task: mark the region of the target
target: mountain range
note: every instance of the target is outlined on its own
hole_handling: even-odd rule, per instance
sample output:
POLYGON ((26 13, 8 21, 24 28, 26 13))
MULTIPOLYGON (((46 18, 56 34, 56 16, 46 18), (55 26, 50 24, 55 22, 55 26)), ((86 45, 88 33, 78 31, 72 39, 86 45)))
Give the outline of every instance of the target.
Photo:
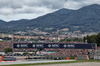
POLYGON ((100 5, 96 4, 92 4, 92 5, 82 7, 82 8, 76 10, 66 9, 64 8, 59 10, 52 13, 49 13, 47 14, 34 19, 28 20, 29 19, 24 19, 13 21, 5 22, 7 21, 0 20, 0 32, 5 32, 3 33, 11 32, 22 31, 31 30, 37 28, 39 28, 41 30, 46 31, 45 28, 54 28, 50 31, 56 31, 58 29, 68 28, 70 32, 71 31, 75 31, 88 32, 100 32, 100 5))

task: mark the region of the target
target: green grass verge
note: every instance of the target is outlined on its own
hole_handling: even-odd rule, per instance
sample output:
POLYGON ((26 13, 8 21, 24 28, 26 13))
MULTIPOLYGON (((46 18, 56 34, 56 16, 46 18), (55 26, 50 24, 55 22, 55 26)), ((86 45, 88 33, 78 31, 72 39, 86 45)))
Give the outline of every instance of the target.
POLYGON ((61 62, 57 62, 45 63, 37 63, 31 64, 33 63, 27 64, 20 64, 8 65, 0 65, 1 66, 22 66, 35 65, 43 65, 54 64, 58 64, 71 63, 76 63, 89 62, 100 62, 100 60, 77 60, 75 61, 71 61, 61 62))

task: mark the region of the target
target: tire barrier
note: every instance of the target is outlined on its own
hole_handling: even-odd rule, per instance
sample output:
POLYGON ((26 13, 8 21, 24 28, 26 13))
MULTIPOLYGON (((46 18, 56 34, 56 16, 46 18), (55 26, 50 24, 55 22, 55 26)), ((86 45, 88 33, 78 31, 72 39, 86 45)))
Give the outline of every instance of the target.
POLYGON ((5 57, 4 56, 3 61, 16 61, 16 58, 12 57, 5 57))
POLYGON ((54 58, 54 60, 61 60, 61 58, 57 57, 58 58, 54 58))
POLYGON ((77 58, 79 60, 89 60, 89 59, 88 55, 78 55, 77 58))
POLYGON ((69 60, 71 58, 67 57, 66 56, 66 60, 69 60))
POLYGON ((77 58, 78 57, 75 57, 75 61, 77 58))
POLYGON ((5 57, 3 54, 1 57, 1 61, 16 61, 16 58, 12 57, 5 57))
MULTIPOLYGON (((32 58, 23 58, 26 59, 47 59, 58 60, 62 60, 63 58, 63 60, 67 58, 65 57, 36 57, 32 58)), ((69 56, 68 59, 66 60, 69 60, 69 56)))
POLYGON ((1 56, 1 61, 3 61, 4 55, 1 56))

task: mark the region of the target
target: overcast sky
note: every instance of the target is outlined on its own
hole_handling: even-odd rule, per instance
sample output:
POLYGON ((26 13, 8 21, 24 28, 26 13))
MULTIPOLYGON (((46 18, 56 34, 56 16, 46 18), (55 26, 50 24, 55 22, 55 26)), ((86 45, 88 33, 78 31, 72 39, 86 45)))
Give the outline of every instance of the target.
POLYGON ((33 19, 46 14, 49 13, 50 13, 62 8, 73 9, 78 9, 84 6, 86 6, 92 4, 100 4, 100 0, 0 0, 0 19, 6 21, 16 20, 23 19, 33 19))

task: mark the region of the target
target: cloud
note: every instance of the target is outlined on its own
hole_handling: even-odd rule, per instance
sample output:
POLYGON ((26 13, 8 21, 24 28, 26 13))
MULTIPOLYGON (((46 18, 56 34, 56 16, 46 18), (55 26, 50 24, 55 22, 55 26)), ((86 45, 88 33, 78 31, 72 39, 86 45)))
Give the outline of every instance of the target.
POLYGON ((89 0, 68 0, 64 5, 65 8, 72 9, 78 9, 84 6, 90 5, 93 4, 100 4, 100 0, 91 0, 93 1, 89 0))
POLYGON ((50 12, 54 10, 54 9, 58 9, 63 7, 63 4, 68 0, 61 0, 63 1, 57 0, 0 0, 0 14, 4 14, 4 15, 8 14, 6 15, 10 14, 23 13, 35 13, 39 12, 37 13, 41 12, 39 13, 44 12, 50 12))
POLYGON ((20 15, 20 19, 25 18, 23 19, 28 19, 35 18, 42 15, 49 13, 50 13, 57 10, 62 8, 73 9, 78 9, 84 6, 92 4, 100 4, 100 0, 91 0, 93 1, 89 0, 0 0, 0 18, 4 20, 8 20, 6 21, 12 20, 19 19, 19 15, 20 15))

